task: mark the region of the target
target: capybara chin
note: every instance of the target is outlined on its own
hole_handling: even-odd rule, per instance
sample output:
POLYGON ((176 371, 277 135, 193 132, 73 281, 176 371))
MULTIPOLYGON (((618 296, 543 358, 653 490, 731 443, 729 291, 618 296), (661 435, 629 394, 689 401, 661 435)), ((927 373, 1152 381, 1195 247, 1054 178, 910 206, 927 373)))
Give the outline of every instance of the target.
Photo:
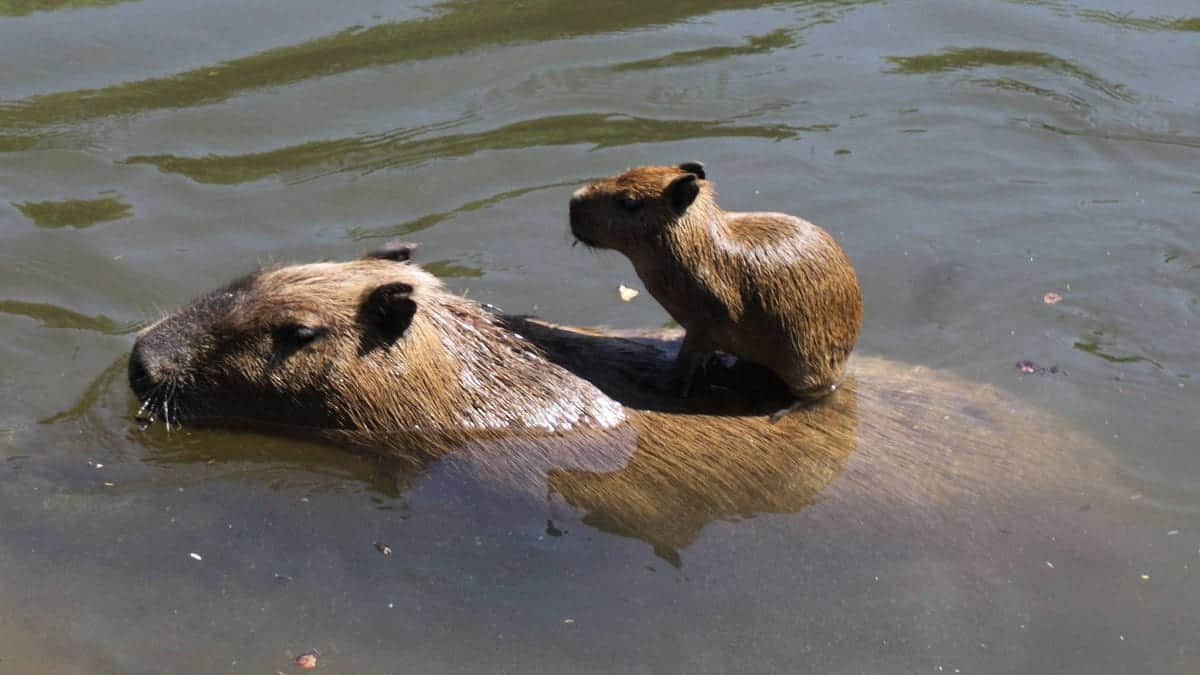
POLYGON ((410 432, 453 439, 515 433, 530 435, 613 428, 626 421, 622 407, 586 381, 539 357, 538 347, 502 324, 502 318, 475 303, 446 291, 438 279, 407 261, 407 249, 392 247, 352 262, 305 264, 258 271, 201 298, 140 332, 130 357, 128 380, 142 404, 143 419, 167 422, 241 421, 359 432, 410 432))
POLYGON ((574 193, 570 203, 570 228, 576 238, 591 247, 617 250, 627 256, 649 291, 687 332, 675 371, 687 396, 695 374, 717 349, 768 368, 785 383, 797 402, 775 414, 774 419, 807 402, 831 394, 843 376, 847 359, 855 345, 862 323, 862 297, 855 272, 845 252, 824 229, 788 214, 764 212, 740 213, 723 211, 716 201, 716 192, 701 163, 691 162, 674 167, 640 167, 583 188, 574 193))

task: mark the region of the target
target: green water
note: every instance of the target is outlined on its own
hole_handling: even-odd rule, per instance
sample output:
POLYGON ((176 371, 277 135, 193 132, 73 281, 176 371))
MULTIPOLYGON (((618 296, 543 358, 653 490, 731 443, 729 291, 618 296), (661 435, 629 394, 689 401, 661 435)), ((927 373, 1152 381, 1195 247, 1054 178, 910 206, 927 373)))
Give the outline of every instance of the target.
POLYGON ((1186 0, 835 2, 488 2, 472 0, 393 6, 376 2, 0 1, 0 356, 0 671, 7 673, 287 672, 296 653, 320 649, 324 672, 1196 672, 1200 551, 1200 382, 1200 7, 1186 0), (907 567, 886 564, 900 548, 805 537, 800 513, 710 523, 672 565, 643 542, 594 530, 559 506, 555 523, 499 496, 488 502, 443 475, 399 479, 369 459, 256 435, 193 431, 141 434, 133 423, 123 364, 138 326, 262 262, 351 257, 392 236, 421 242, 420 260, 471 298, 568 323, 653 328, 667 319, 647 294, 623 304, 617 285, 641 287, 626 260, 569 248, 565 203, 575 186, 633 165, 703 160, 728 209, 792 211, 827 227, 843 244, 860 270, 867 316, 859 351, 946 370, 1003 389, 1101 440, 1119 467, 1105 491, 1124 506, 1104 539, 1146 591, 1142 602, 1117 602, 1084 571, 1068 604, 1043 606, 1032 574, 990 579, 1000 590, 978 593, 984 569, 906 550, 907 567), (1020 377, 1013 364, 1026 358, 1060 373, 1020 377))

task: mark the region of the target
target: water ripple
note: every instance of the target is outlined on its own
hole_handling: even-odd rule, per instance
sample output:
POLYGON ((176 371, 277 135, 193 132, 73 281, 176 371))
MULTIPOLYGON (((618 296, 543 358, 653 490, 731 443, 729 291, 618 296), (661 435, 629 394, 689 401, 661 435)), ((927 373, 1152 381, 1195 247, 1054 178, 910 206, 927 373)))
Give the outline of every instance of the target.
POLYGON ((150 164, 164 172, 181 174, 197 182, 228 185, 245 183, 305 169, 321 169, 314 175, 305 176, 302 180, 340 172, 367 173, 384 169, 418 164, 429 160, 462 157, 481 152, 525 149, 533 147, 585 144, 596 150, 651 142, 658 143, 703 138, 757 138, 776 141, 797 138, 800 128, 783 125, 738 125, 720 121, 664 120, 605 114, 566 114, 519 122, 482 132, 458 134, 417 140, 371 136, 311 142, 253 154, 186 157, 167 154, 130 157, 123 161, 132 164, 150 164))
MULTIPOLYGON (((780 3, 770 0, 724 0, 701 3, 641 3, 634 6, 620 0, 597 0, 587 3, 564 3, 551 0, 537 0, 519 3, 496 3, 489 0, 449 0, 438 5, 438 13, 428 19, 349 29, 324 37, 165 77, 129 82, 98 89, 83 89, 36 96, 0 107, 0 129, 7 130, 76 122, 116 115, 133 115, 155 110, 190 107, 221 102, 247 91, 272 87, 369 68, 457 55, 491 46, 567 39, 677 23, 697 16, 725 10, 759 8, 780 3)), ((804 2, 817 5, 832 4, 825 2, 804 2)))
POLYGON ((887 72, 901 74, 936 74, 972 70, 991 67, 1004 68, 1043 69, 1077 79, 1089 87, 1119 101, 1133 103, 1139 100, 1124 85, 1107 81, 1083 67, 1069 60, 1042 51, 1011 50, 984 48, 948 48, 938 53, 909 56, 891 56, 886 59, 895 67, 887 72))

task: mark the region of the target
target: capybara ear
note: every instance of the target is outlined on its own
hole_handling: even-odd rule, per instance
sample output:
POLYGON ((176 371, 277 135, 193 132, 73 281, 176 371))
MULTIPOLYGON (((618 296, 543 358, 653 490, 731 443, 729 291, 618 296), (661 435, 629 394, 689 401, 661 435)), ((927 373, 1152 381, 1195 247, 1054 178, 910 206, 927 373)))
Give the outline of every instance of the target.
POLYGON ((706 179, 705 169, 703 163, 696 161, 690 161, 678 165, 678 168, 683 171, 688 173, 695 174, 700 179, 706 179))
POLYGON ((417 309, 417 304, 412 298, 413 287, 409 284, 400 282, 381 285, 369 293, 361 309, 361 316, 377 329, 389 340, 397 339, 405 334, 417 309))
POLYGON ((698 195, 700 188, 697 175, 693 173, 685 173, 674 179, 668 186, 666 192, 670 199, 672 206, 677 213, 682 214, 692 203, 698 195))
POLYGON ((389 242, 380 248, 366 253, 363 257, 366 259, 376 259, 389 260, 397 262, 405 262, 410 260, 413 253, 419 245, 414 243, 404 242, 389 242))

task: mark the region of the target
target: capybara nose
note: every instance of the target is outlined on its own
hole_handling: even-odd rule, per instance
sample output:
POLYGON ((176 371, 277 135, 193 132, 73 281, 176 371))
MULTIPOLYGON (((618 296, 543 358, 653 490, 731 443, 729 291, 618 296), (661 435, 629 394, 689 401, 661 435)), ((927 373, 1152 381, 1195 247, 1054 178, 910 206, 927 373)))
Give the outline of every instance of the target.
POLYGON ((581 216, 583 201, 579 196, 573 196, 570 201, 569 210, 569 222, 572 227, 577 227, 581 216))
POLYGON ((140 399, 144 399, 155 386, 154 376, 147 365, 145 351, 140 339, 135 345, 131 354, 128 367, 128 377, 131 388, 140 399))

